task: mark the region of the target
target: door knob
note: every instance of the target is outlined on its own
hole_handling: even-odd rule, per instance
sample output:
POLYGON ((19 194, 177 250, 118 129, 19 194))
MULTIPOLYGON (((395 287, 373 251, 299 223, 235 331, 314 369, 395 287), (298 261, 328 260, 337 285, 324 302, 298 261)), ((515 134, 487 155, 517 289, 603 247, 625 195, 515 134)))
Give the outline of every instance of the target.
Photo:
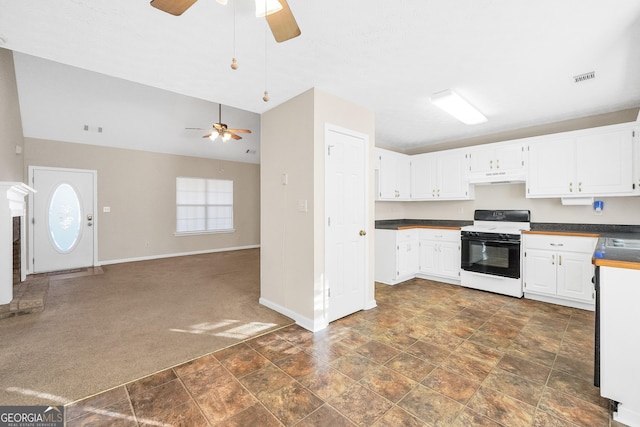
POLYGON ((366 235, 366 231, 362 230, 360 230, 359 233, 360 236, 364 236, 366 235))

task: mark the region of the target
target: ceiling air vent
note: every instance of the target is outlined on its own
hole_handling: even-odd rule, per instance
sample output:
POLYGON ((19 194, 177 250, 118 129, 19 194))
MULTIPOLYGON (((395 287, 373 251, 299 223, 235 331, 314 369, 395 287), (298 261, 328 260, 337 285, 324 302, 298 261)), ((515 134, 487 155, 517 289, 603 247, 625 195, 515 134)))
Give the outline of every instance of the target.
POLYGON ((595 77, 595 71, 591 71, 593 72, 590 72, 574 76, 574 81, 575 83, 579 83, 587 80, 594 79, 595 77))

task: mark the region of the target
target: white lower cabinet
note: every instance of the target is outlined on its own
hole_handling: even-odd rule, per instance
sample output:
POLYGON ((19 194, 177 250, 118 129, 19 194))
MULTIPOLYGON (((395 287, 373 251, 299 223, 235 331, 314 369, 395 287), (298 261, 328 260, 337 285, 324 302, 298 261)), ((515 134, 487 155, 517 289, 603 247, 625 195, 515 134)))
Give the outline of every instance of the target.
POLYGON ((524 271, 523 278, 524 296, 527 298, 594 311, 595 305, 595 293, 592 279, 594 275, 594 267, 592 263, 593 252, 597 243, 597 237, 523 234, 524 259, 524 271))
POLYGON ((441 280, 444 279, 452 279, 456 285, 460 283, 460 247, 461 243, 459 230, 436 229, 420 229, 419 234, 419 276, 427 278, 431 278, 452 283, 450 280, 441 280))
POLYGON ((417 277, 421 277, 456 284, 460 283, 460 230, 410 228, 412 229, 396 230, 376 229, 375 272, 375 280, 381 283, 392 285, 417 277))
POLYGON ((419 257, 418 229, 394 230, 376 229, 375 272, 375 280, 384 284, 393 285, 405 281, 414 277, 418 269, 419 257))

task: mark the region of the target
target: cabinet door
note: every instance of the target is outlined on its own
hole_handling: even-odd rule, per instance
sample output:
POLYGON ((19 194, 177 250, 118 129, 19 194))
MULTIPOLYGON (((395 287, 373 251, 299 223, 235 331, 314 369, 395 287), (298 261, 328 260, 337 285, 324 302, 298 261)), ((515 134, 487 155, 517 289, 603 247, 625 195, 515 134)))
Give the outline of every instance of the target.
POLYGON ((527 197, 543 197, 556 196, 577 195, 577 186, 575 182, 575 139, 556 139, 528 145, 528 158, 527 197))
POLYGON ((438 266, 437 252, 437 248, 438 242, 431 240, 420 240, 420 253, 419 272, 427 274, 437 274, 439 269, 438 266))
POLYGON ((460 276, 461 262, 460 243, 448 242, 440 243, 439 257, 440 271, 441 275, 458 279, 460 276))
POLYGON ((633 189, 633 151, 632 147, 633 139, 632 130, 626 130, 594 134, 577 138, 577 189, 579 193, 598 195, 632 193, 633 189))
POLYGON ((469 169, 471 173, 479 173, 492 172, 496 167, 496 152, 494 148, 474 151, 470 153, 469 160, 469 169))
POLYGON ((634 194, 640 194, 640 128, 636 128, 632 130, 633 140, 633 170, 634 190, 634 194))
POLYGON ((411 198, 414 200, 431 200, 435 198, 436 192, 436 163, 435 156, 430 154, 414 155, 411 162, 411 198))
POLYGON ((538 293, 550 295, 556 295, 557 288, 556 283, 556 268, 557 256, 555 252, 549 251, 526 249, 524 272, 524 286, 525 292, 538 293))
POLYGON ((385 150, 377 149, 379 165, 378 176, 379 193, 378 196, 379 199, 388 200, 396 199, 396 171, 395 173, 396 165, 396 160, 395 153, 385 150))
POLYGON ((495 163, 495 168, 498 170, 515 170, 524 168, 524 152, 523 145, 519 144, 508 144, 495 149, 495 155, 496 158, 495 163))
POLYGON ((379 165, 378 176, 379 193, 378 198, 382 200, 396 200, 403 199, 408 200, 410 197, 410 181, 411 177, 410 166, 410 156, 404 154, 382 149, 377 149, 379 165))
POLYGON ((405 241, 399 242, 398 247, 397 263, 398 263, 397 277, 399 278, 411 276, 415 275, 418 270, 419 260, 419 255, 418 240, 411 240, 409 241, 405 241))
POLYGON ((411 157, 404 154, 398 153, 398 156, 396 160, 396 166, 395 170, 396 176, 396 188, 398 192, 398 199, 409 200, 411 197, 411 157))
POLYGON ((557 295, 590 303, 595 301, 594 287, 592 281, 594 274, 594 268, 591 261, 591 254, 572 253, 568 252, 557 254, 557 295))
POLYGON ((466 173, 467 167, 467 159, 462 151, 440 153, 437 157, 437 193, 436 195, 438 199, 464 199, 468 197, 469 186, 466 173))

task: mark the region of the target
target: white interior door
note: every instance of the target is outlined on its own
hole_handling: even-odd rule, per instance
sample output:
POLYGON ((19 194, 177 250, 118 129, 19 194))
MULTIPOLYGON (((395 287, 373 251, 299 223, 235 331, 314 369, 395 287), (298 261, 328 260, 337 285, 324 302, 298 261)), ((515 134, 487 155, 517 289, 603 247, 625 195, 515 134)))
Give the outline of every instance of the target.
POLYGON ((95 203, 95 187, 96 171, 44 168, 30 168, 33 188, 37 191, 32 197, 31 210, 32 258, 32 272, 38 273, 73 269, 94 266, 95 215, 94 211, 95 203))
POLYGON ((325 234, 325 286, 328 304, 326 321, 330 322, 364 308, 366 303, 367 235, 366 205, 367 201, 366 169, 368 140, 366 136, 327 126, 325 134, 325 205, 327 220, 325 234))

